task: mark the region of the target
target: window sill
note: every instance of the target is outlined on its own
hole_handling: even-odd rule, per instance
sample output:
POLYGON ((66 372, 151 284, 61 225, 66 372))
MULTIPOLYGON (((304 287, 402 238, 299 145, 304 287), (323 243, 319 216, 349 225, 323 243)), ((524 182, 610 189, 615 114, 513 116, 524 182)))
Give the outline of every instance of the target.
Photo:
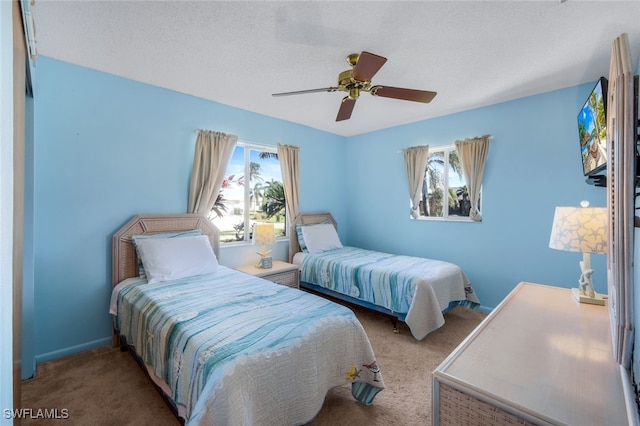
MULTIPOLYGON (((251 242, 245 241, 239 241, 235 242, 227 242, 223 243, 221 242, 219 246, 221 250, 227 247, 235 247, 254 246, 256 245, 251 242)), ((276 245, 289 242, 289 238, 287 237, 281 237, 276 240, 276 241, 274 245, 276 245)))
POLYGON ((470 219, 467 217, 432 217, 422 216, 416 219, 410 218, 410 220, 421 221, 434 221, 451 222, 474 223, 482 223, 482 221, 474 221, 470 219))

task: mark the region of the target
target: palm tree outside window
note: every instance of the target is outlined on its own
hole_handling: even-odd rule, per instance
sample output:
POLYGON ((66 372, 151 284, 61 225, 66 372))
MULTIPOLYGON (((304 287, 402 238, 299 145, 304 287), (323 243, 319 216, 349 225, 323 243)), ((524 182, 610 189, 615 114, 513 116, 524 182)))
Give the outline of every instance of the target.
POLYGON ((276 147, 263 146, 239 141, 234 151, 226 171, 224 180, 216 201, 212 209, 209 213, 209 218, 220 230, 220 243, 247 242, 251 241, 253 225, 257 222, 267 222, 274 223, 277 238, 286 236, 286 225, 285 200, 280 167, 276 147))
POLYGON ((463 177, 461 164, 455 146, 431 147, 423 179, 421 199, 419 207, 420 213, 420 218, 448 218, 454 220, 468 220, 469 213, 471 206, 468 190, 463 177))

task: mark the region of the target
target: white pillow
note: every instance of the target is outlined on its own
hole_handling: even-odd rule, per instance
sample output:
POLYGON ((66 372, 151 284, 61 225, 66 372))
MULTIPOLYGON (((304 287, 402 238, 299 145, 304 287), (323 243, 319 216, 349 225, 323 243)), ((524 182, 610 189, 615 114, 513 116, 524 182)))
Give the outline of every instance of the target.
POLYGON ((163 281, 216 272, 219 266, 208 237, 204 235, 175 238, 140 239, 136 242, 148 281, 151 284, 163 281))
POLYGON ((174 232, 170 233, 152 234, 145 234, 133 235, 131 238, 133 243, 136 248, 136 253, 138 260, 139 277, 145 278, 146 276, 144 269, 137 246, 137 241, 142 239, 159 238, 178 238, 188 236, 202 235, 201 229, 193 229, 191 230, 174 232))
POLYGON ((309 252, 311 253, 315 253, 332 250, 343 247, 340 241, 335 228, 332 224, 320 224, 312 226, 306 226, 302 227, 303 238, 309 252))

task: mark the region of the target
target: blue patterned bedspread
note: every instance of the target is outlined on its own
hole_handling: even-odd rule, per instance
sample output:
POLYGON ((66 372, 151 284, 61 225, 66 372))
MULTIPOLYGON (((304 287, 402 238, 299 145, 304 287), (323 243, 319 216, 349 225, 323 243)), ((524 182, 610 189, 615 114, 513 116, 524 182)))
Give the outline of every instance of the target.
POLYGON ((346 246, 342 248, 313 254, 305 254, 301 267, 301 280, 384 308, 395 313, 406 314, 406 322, 415 338, 419 340, 444 324, 443 312, 452 301, 465 301, 469 307, 477 307, 479 302, 466 276, 460 267, 448 262, 409 256, 396 255, 346 246))
POLYGON ((342 306, 296 289, 279 285, 221 266, 215 274, 149 285, 145 279, 131 279, 113 291, 117 293, 117 312, 115 326, 142 359, 167 386, 180 415, 191 425, 272 425, 303 424, 313 419, 322 406, 327 391, 333 387, 351 382, 353 397, 368 405, 385 386, 367 335, 352 311, 342 306))

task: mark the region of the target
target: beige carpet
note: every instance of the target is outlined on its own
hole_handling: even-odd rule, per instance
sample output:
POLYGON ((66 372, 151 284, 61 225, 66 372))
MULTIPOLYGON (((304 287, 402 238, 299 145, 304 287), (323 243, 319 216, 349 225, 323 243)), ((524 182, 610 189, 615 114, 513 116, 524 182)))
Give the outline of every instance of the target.
MULTIPOLYGON (((370 339, 387 388, 376 396, 373 405, 365 406, 356 402, 350 394, 350 387, 346 385, 329 391, 320 414, 309 424, 316 426, 329 425, 427 425, 431 423, 431 373, 444 359, 479 323, 486 315, 463 308, 456 308, 445 315, 445 325, 419 342, 412 337, 406 324, 398 323, 399 334, 393 334, 389 318, 360 308, 354 308, 370 339)), ((39 365, 36 378, 24 381, 22 389, 23 408, 32 409, 35 416, 37 409, 68 409, 68 419, 51 420, 41 419, 24 419, 22 425, 50 425, 180 425, 177 419, 129 353, 120 352, 118 348, 104 347, 39 365)))

